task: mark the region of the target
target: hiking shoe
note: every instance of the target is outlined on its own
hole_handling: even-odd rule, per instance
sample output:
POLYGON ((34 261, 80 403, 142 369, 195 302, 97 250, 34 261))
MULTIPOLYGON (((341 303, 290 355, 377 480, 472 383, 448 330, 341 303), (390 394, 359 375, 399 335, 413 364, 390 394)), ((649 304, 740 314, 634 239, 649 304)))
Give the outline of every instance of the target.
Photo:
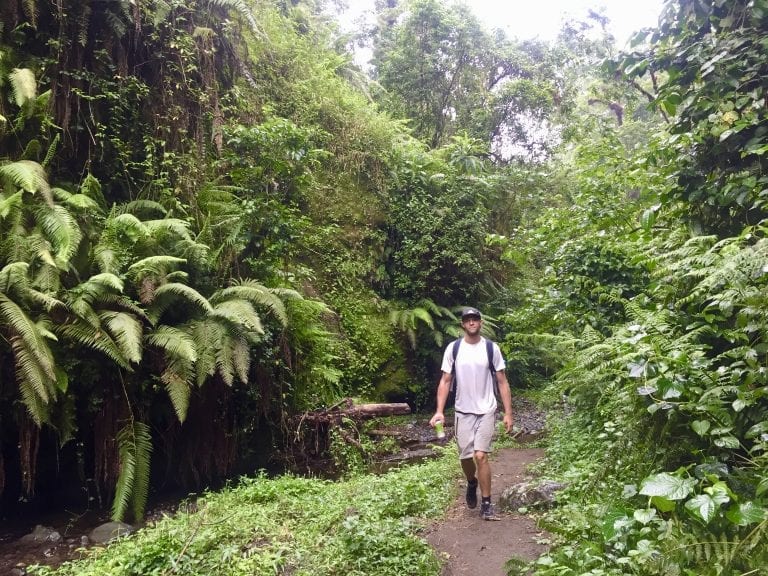
POLYGON ((489 503, 484 503, 481 505, 480 516, 482 520, 491 521, 498 521, 502 519, 495 514, 493 506, 489 503))
POLYGON ((468 508, 472 509, 476 508, 478 503, 477 492, 478 482, 476 478, 473 483, 468 481, 466 492, 466 503, 468 508))

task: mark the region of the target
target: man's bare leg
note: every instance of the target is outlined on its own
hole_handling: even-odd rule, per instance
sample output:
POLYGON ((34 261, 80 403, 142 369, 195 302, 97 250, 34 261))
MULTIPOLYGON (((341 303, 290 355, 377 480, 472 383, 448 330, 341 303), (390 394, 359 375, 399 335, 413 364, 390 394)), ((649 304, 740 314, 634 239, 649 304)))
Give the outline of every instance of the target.
POLYGON ((473 457, 467 459, 461 459, 460 461, 462 469, 466 478, 468 482, 470 482, 476 479, 477 468, 473 457))
POLYGON ((474 456, 474 466, 479 483, 480 491, 482 497, 491 497, 491 468, 487 452, 475 451, 474 456))

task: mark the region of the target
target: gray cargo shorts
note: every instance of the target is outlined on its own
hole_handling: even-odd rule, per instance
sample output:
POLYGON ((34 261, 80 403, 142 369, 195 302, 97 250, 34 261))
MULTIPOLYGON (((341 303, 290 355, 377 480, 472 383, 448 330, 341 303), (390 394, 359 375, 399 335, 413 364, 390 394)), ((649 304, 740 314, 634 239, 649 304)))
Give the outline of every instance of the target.
POLYGON ((496 420, 494 412, 483 414, 475 414, 455 412, 455 435, 458 446, 460 459, 468 459, 474 457, 474 452, 479 451, 489 453, 491 450, 492 439, 495 428, 495 424, 496 420))

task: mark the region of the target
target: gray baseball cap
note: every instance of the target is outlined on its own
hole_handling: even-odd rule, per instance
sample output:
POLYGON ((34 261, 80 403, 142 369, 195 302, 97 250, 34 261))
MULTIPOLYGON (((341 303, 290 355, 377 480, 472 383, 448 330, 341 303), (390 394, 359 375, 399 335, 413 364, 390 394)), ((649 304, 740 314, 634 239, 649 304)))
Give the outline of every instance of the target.
POLYGON ((472 316, 476 317, 481 320, 482 316, 480 311, 475 308, 470 307, 463 309, 461 316, 462 321, 467 318, 472 316))

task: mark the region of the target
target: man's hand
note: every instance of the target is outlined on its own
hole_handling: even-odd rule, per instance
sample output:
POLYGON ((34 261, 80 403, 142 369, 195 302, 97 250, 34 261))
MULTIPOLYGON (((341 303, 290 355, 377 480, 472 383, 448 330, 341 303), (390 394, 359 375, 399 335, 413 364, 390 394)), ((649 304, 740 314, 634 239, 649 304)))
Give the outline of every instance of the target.
POLYGON ((510 433, 513 427, 513 418, 511 414, 507 414, 505 413, 503 417, 503 422, 505 429, 506 433, 510 433))
POLYGON ((441 412, 436 412, 430 420, 428 424, 432 427, 434 427, 437 422, 440 421, 445 422, 445 418, 443 413, 441 412))

